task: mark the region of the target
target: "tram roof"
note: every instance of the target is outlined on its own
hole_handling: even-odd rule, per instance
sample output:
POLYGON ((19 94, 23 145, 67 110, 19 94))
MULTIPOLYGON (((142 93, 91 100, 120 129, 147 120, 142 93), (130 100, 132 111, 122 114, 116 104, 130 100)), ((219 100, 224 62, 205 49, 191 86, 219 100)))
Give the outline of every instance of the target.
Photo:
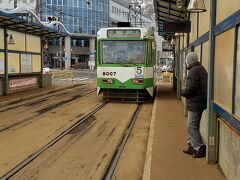
POLYGON ((153 33, 147 28, 130 27, 129 27, 112 27, 108 28, 102 28, 98 31, 97 35, 98 37, 96 38, 108 38, 108 30, 139 30, 141 32, 141 36, 138 38, 143 38, 147 36, 153 36, 153 33))

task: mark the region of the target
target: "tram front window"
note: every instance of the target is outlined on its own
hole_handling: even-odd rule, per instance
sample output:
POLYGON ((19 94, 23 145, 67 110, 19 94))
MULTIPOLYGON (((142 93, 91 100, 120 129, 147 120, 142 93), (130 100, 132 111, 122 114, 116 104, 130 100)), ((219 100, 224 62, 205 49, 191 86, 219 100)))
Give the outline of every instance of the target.
POLYGON ((106 64, 143 64, 144 62, 144 42, 142 41, 104 41, 103 44, 103 63, 106 64))

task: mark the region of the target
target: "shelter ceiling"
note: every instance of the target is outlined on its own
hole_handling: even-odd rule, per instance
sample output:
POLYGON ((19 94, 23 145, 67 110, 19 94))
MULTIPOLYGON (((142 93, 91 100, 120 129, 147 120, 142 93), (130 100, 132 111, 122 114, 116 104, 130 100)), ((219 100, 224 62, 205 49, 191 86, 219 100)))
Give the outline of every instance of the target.
POLYGON ((182 8, 177 7, 176 2, 178 1, 176 0, 153 0, 154 2, 154 9, 156 18, 156 22, 158 30, 159 35, 163 36, 166 39, 168 39, 173 36, 173 33, 163 32, 163 22, 166 21, 183 21, 187 20, 187 13, 186 11, 189 0, 181 0, 183 1, 183 5, 182 8))

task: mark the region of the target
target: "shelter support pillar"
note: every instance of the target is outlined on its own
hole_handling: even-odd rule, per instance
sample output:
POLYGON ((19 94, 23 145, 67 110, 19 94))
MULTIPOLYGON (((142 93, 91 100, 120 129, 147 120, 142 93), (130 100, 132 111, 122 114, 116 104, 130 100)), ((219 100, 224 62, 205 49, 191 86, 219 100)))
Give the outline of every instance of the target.
POLYGON ((215 49, 215 45, 214 28, 216 24, 216 0, 212 0, 210 4, 210 20, 209 41, 209 50, 210 48, 208 63, 208 131, 207 152, 207 161, 209 164, 213 164, 217 163, 218 157, 218 124, 216 116, 216 112, 214 110, 212 106, 212 102, 214 99, 214 67, 215 49))
POLYGON ((94 70, 95 66, 95 38, 90 38, 89 42, 90 40, 89 47, 89 60, 88 64, 91 70, 94 70))
POLYGON ((179 99, 180 101, 181 97, 181 88, 182 90, 181 78, 180 71, 181 63, 180 59, 181 59, 179 52, 180 52, 180 38, 177 38, 176 43, 177 41, 177 45, 173 48, 175 48, 174 51, 178 53, 177 54, 175 57, 176 58, 177 70, 178 68, 177 72, 178 70, 177 77, 177 99, 179 99))
POLYGON ((72 37, 69 36, 65 37, 65 69, 68 70, 70 69, 71 63, 71 38, 72 37))
POLYGON ((8 73, 8 40, 7 42, 8 37, 7 30, 8 29, 4 28, 4 72, 3 87, 3 95, 8 95, 9 93, 9 88, 8 73))

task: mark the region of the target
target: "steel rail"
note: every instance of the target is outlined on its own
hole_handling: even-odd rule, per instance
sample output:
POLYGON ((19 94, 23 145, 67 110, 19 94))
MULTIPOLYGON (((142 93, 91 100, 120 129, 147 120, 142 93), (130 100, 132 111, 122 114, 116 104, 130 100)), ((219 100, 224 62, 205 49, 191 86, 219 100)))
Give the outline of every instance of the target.
MULTIPOLYGON (((11 125, 7 126, 3 128, 0 128, 0 133, 1 133, 10 129, 19 125, 21 125, 27 122, 28 123, 34 122, 35 121, 39 119, 34 119, 36 120, 32 119, 35 118, 40 115, 41 114, 38 114, 33 116, 32 116, 26 119, 24 119, 21 121, 15 123, 11 125)), ((92 93, 96 92, 96 90, 91 90, 82 94, 78 94, 81 95, 82 97, 85 96, 86 96, 92 93)), ((55 102, 51 105, 54 105, 58 103, 65 102, 63 101, 56 102, 58 101, 55 102)), ((55 107, 58 108, 62 106, 64 105, 61 105, 61 106, 55 107)), ((42 112, 41 115, 47 113, 45 112, 43 114, 42 112)), ((71 99, 72 98, 66 97, 67 100, 67 98, 71 99)), ((27 104, 29 103, 25 104, 25 105, 29 105, 27 104)), ((51 110, 47 111, 48 112, 51 110)), ((80 96, 79 98, 81 98, 80 96)), ((54 107, 53 109, 55 109, 54 107)))
POLYGON ((21 106, 27 105, 30 103, 28 102, 23 102, 25 101, 29 101, 33 100, 34 101, 36 99, 50 98, 54 96, 55 96, 64 92, 73 91, 73 92, 77 90, 80 90, 84 88, 85 84, 83 85, 82 85, 75 87, 64 89, 57 91, 54 90, 53 92, 49 92, 48 94, 44 94, 31 98, 27 99, 23 99, 22 101, 22 98, 20 99, 16 102, 10 103, 6 105, 1 105, 1 101, 0 104, 0 112, 6 111, 8 106, 11 106, 11 109, 17 108, 21 106))
POLYGON ((65 130, 60 134, 52 140, 37 151, 24 160, 8 172, 0 178, 1 180, 5 180, 10 178, 26 166, 35 159, 49 148, 59 141, 66 135, 71 131, 76 128, 84 122, 94 114, 104 107, 107 103, 108 102, 104 102, 93 110, 87 114, 75 123, 72 126, 65 130))
POLYGON ((140 104, 135 111, 129 124, 127 130, 126 128, 125 134, 120 143, 118 147, 106 172, 103 179, 106 180, 111 180, 112 177, 115 169, 117 165, 118 161, 119 160, 124 149, 129 137, 131 133, 137 118, 142 106, 142 104, 140 104))

